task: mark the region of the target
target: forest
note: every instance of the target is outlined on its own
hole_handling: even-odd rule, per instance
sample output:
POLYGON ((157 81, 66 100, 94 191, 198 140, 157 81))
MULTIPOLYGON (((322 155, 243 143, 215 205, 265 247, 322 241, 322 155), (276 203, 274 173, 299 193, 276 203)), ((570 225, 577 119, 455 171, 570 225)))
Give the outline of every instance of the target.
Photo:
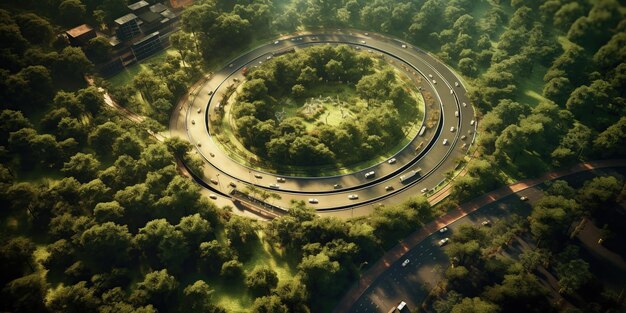
MULTIPOLYGON (((622 158, 626 155, 626 92, 625 5, 617 0, 480 0, 391 0, 198 0, 181 12, 180 31, 170 36, 171 53, 161 61, 148 61, 127 85, 114 86, 96 70, 111 54, 96 40, 83 47, 72 47, 59 33, 85 22, 105 32, 117 17, 127 13, 128 0, 11 0, 0 3, 0 201, 3 205, 0 214, 0 310, 10 312, 329 312, 362 272, 402 238, 462 202, 513 181, 588 160, 622 158), (286 216, 264 223, 241 217, 230 207, 219 207, 201 193, 201 187, 177 172, 177 159, 182 159, 199 171, 203 166, 192 154, 190 145, 174 138, 159 142, 152 134, 165 130, 174 103, 205 73, 224 65, 224 61, 261 42, 299 30, 341 27, 360 29, 395 36, 429 51, 460 73, 468 83, 472 104, 480 111, 476 158, 466 167, 469 174, 452 181, 452 196, 441 205, 432 208, 423 197, 411 198, 401 205, 379 207, 367 218, 346 221, 319 217, 302 203, 294 203, 286 216), (106 89, 123 107, 147 117, 140 123, 129 121, 107 105, 100 88, 106 89), (96 86, 88 85, 84 75, 95 77, 96 86)), ((540 242, 536 250, 524 252, 519 262, 503 260, 491 252, 507 241, 470 227, 454 236, 447 252, 456 265, 446 271, 447 292, 436 295, 431 306, 438 312, 510 312, 523 307, 528 312, 560 311, 546 300, 549 292, 536 287, 534 274, 543 268, 555 273, 563 294, 577 298, 569 312, 603 312, 621 309, 614 294, 602 293, 588 268, 568 239, 568 225, 609 212, 624 195, 624 182, 620 178, 602 177, 576 189, 554 182, 543 199, 533 206, 531 217, 507 228, 506 236, 523 233, 540 242)), ((613 224, 607 223, 607 233, 618 233, 613 224)))

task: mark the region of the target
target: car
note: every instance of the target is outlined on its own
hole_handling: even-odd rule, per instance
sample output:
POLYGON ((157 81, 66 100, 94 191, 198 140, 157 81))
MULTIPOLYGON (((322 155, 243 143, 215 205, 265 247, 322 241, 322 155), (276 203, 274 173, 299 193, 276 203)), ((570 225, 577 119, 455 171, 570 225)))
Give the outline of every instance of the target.
POLYGON ((364 34, 365 36, 369 36, 369 33, 365 32, 364 34))
POLYGON ((320 39, 318 37, 314 36, 315 37, 310 37, 310 40, 314 41, 318 41, 320 39))
POLYGON ((439 246, 441 247, 445 245, 449 242, 449 238, 445 238, 441 240, 438 243, 439 246))
POLYGON ((276 178, 277 182, 285 182, 285 179, 281 177, 278 177, 276 178))
POLYGON ((432 79, 433 77, 433 75, 432 74, 428 74, 428 77, 432 79))
POLYGON ((425 193, 429 191, 429 189, 428 188, 424 188, 420 191, 423 193, 425 193))
POLYGON ((261 179, 262 177, 262 175, 261 175, 257 173, 258 174, 254 174, 254 177, 258 179, 261 179))
POLYGON ((273 59, 272 58, 271 54, 270 56, 267 56, 266 59, 267 60, 273 59))
POLYGON ((444 233, 448 231, 448 228, 446 227, 444 227, 439 230, 440 233, 444 233))
POLYGON ((453 125, 450 129, 451 132, 454 132, 455 131, 455 127, 453 125))
POLYGON ((269 188, 276 189, 280 189, 280 185, 278 184, 271 184, 270 183, 269 188))
POLYGON ((459 87, 459 82, 455 82, 455 86, 458 87, 459 87))
POLYGON ((314 198, 310 198, 309 197, 308 202, 312 204, 316 204, 318 203, 318 199, 314 198))
POLYGON ((454 90, 452 89, 450 89, 450 94, 453 94, 454 92, 454 90))
POLYGON ((402 267, 406 267, 406 264, 407 266, 410 262, 410 261, 409 259, 405 259, 402 263, 402 265, 401 263, 402 267))
POLYGON ((360 42, 361 44, 365 44, 367 43, 363 40, 361 40, 360 42))
POLYGON ((462 143, 464 144, 460 147, 463 149, 465 149, 467 147, 467 143, 462 143))
POLYGON ((385 189, 386 191, 390 191, 394 190, 394 187, 390 185, 386 186, 385 189))
POLYGON ((443 145, 447 145, 448 144, 448 140, 446 139, 443 140, 443 145))
POLYGON ((402 43, 401 47, 406 49, 407 47, 407 45, 403 44, 402 43))
POLYGON ((348 196, 348 199, 351 200, 355 200, 359 198, 358 195, 354 194, 352 194, 348 196))
POLYGON ((466 107, 468 105, 464 102, 462 102, 463 107, 466 107))
POLYGON ((211 157, 215 157, 215 154, 212 152, 209 153, 211 157))
POLYGON ((192 125, 195 125, 195 120, 193 120, 191 121, 192 125))
POLYGON ((465 140, 467 137, 464 135, 463 134, 460 138, 461 140, 465 140))
POLYGON ((471 127, 472 126, 475 124, 475 120, 471 120, 470 123, 471 127))
POLYGON ((491 221, 487 219, 485 220, 480 224, 483 226, 489 226, 491 225, 491 221))
POLYGON ((525 196, 521 196, 520 199, 522 201, 526 201, 529 199, 525 196))
POLYGON ((202 147, 202 144, 200 143, 197 144, 198 147, 202 147))
POLYGON ((214 200, 218 199, 216 198, 218 197, 214 194, 209 194, 209 198, 213 199, 214 200))
POLYGON ((437 84, 436 80, 433 79, 432 82, 433 84, 437 84))
POLYGON ((459 117, 459 111, 455 111, 455 117, 459 117))
POLYGON ((292 41, 293 41, 297 40, 294 38, 289 39, 292 41))
POLYGON ((230 63, 228 67, 230 68, 234 67, 233 66, 232 62, 231 65, 230 63))
POLYGON ((279 42, 277 39, 275 42, 274 40, 274 45, 279 44, 279 42))
POLYGON ((218 181, 215 179, 210 179, 211 183, 212 183, 216 185, 218 184, 218 181))
POLYGON ((401 312, 403 311, 401 310, 404 310, 407 305, 407 304, 405 301, 401 301, 397 307, 397 310, 401 312))
POLYGON ((235 188, 238 186, 233 182, 230 182, 229 185, 230 187, 235 188))
POLYGON ((342 185, 340 184, 334 184, 333 187, 333 189, 338 189, 342 188, 342 185))
POLYGON ((213 94, 214 91, 212 90, 211 89, 208 93, 209 96, 213 94))
POLYGON ((240 80, 239 78, 233 78, 233 81, 237 83, 241 81, 240 80))
POLYGON ((375 172, 374 171, 370 171, 370 172, 365 173, 365 175, 364 175, 366 179, 372 178, 375 174, 375 172))
POLYGON ((392 164, 396 163, 397 160, 394 158, 392 158, 388 160, 388 164, 392 164))
POLYGON ((198 108, 197 113, 201 113, 202 111, 202 109, 200 108, 198 108))

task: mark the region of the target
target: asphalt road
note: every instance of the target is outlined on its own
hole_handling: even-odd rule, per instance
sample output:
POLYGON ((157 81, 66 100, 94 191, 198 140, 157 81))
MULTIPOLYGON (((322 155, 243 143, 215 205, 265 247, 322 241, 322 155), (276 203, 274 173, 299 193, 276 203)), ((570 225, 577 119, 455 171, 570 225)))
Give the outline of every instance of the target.
MULTIPOLYGON (((412 249, 406 252, 404 256, 389 266, 387 270, 378 277, 353 305, 348 312, 387 312, 402 301, 406 302, 409 309, 414 311, 426 298, 429 291, 443 278, 443 274, 450 264, 449 260, 444 252, 445 247, 440 247, 437 241, 450 236, 462 225, 471 224, 479 226, 484 221, 488 219, 494 224, 506 219, 514 214, 524 217, 529 216, 531 212, 531 205, 537 201, 544 195, 545 185, 541 184, 521 191, 488 204, 447 226, 448 231, 444 233, 435 232, 412 249), (529 201, 520 201, 521 196, 527 197, 529 201), (409 263, 403 268, 402 263, 408 259, 409 263)), ((582 172, 559 179, 565 180, 575 187, 580 187, 585 182, 595 177, 615 172, 612 168, 599 170, 582 172)), ((616 170, 620 173, 625 173, 624 167, 616 170)))
POLYGON ((280 190, 271 190, 280 194, 282 199, 274 203, 287 208, 291 200, 319 199, 319 204, 309 204, 319 210, 349 209, 353 216, 368 214, 377 205, 398 203, 426 188, 433 188, 445 178, 445 174, 455 168, 459 159, 465 154, 474 137, 476 124, 471 125, 475 113, 467 98, 461 81, 446 66, 419 49, 397 40, 379 35, 344 31, 335 33, 319 33, 280 39, 277 44, 271 42, 246 53, 231 62, 191 92, 188 102, 180 104, 174 111, 170 124, 170 134, 189 140, 206 161, 204 180, 218 193, 229 193, 231 182, 242 188, 245 183, 268 189, 270 184, 280 184, 280 190), (280 176, 251 169, 230 158, 219 149, 207 124, 217 103, 228 85, 244 79, 241 69, 250 68, 264 61, 275 52, 295 47, 299 48, 316 44, 347 44, 372 53, 381 53, 396 66, 401 69, 425 90, 435 95, 437 109, 443 112, 437 126, 425 133, 423 137, 418 136, 394 157, 398 160, 394 165, 384 162, 367 169, 343 176, 311 178, 280 176), (422 175, 408 186, 400 182, 399 175, 420 167, 422 175), (376 178, 365 179, 364 172, 376 171, 376 178), (348 200, 350 194, 359 195, 357 200, 348 200), (416 153, 415 148, 424 141, 423 148, 416 153), (344 188, 337 190, 333 189, 334 184, 339 184, 344 188), (386 191, 385 186, 392 186, 394 191, 386 191), (284 182, 277 182, 278 177, 286 178, 284 182), (442 145, 444 138, 448 141, 448 145, 442 145), (212 178, 218 184, 210 184, 212 178), (451 127, 455 128, 454 132, 449 131, 451 127), (465 134, 466 140, 460 139, 465 134), (455 82, 461 84, 457 88, 455 82))

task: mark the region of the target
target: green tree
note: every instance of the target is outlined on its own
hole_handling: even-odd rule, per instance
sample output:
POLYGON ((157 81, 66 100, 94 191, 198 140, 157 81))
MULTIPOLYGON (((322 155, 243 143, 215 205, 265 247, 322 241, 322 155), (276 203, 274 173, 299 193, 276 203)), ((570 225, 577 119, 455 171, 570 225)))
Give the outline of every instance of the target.
POLYGON ((53 290, 46 296, 46 307, 52 312, 57 313, 69 313, 92 312, 96 311, 99 304, 99 299, 94 293, 94 289, 88 288, 85 281, 82 281, 74 285, 64 286, 53 290))
POLYGON ((72 156, 68 162, 64 163, 62 170, 62 172, 75 178, 83 182, 86 182, 93 179, 97 177, 97 174, 100 166, 100 162, 91 154, 77 153, 76 155, 72 156))
POLYGON ((72 27, 80 24, 84 21, 84 17, 86 13, 86 8, 80 0, 65 0, 60 3, 58 8, 59 16, 59 20, 63 25, 72 27))
POLYGON ((589 264, 581 259, 575 259, 570 261, 557 265, 556 270, 560 289, 558 293, 573 294, 593 277, 589 269, 589 264))
POLYGON ((256 298, 253 305, 251 312, 256 313, 285 313, 289 312, 287 306, 283 303, 279 297, 275 295, 265 296, 256 298))
POLYGON ((10 307, 13 312, 19 313, 38 312, 45 312, 46 310, 44 302, 45 300, 47 285, 45 279, 38 273, 34 273, 29 275, 18 278, 6 284, 2 291, 5 296, 4 299, 10 301, 10 307))
POLYGON ((194 283, 187 286, 183 291, 184 296, 183 301, 183 305, 188 312, 209 312, 213 310, 213 305, 211 304, 213 289, 211 289, 207 283, 201 280, 199 280, 194 283))
POLYGON ((118 225, 111 222, 105 222, 107 223, 94 225, 80 235, 80 243, 86 253, 93 262, 100 265, 109 266, 117 264, 123 264, 128 258, 128 252, 131 246, 131 236, 126 225, 118 225))
POLYGON ((90 39, 84 49, 86 55, 92 62, 97 63, 104 63, 110 60, 112 55, 112 47, 108 39, 101 36, 97 36, 97 37, 90 39))
POLYGON ((143 281, 138 283, 135 289, 131 295, 131 300, 136 303, 143 304, 153 304, 158 311, 165 311, 171 304, 175 297, 178 286, 178 282, 174 276, 170 275, 166 269, 158 271, 154 271, 146 274, 143 281))
POLYGON ((478 297, 472 298, 463 298, 463 300, 452 308, 451 313, 496 313, 500 312, 500 308, 496 305, 492 303, 485 301, 478 297))
POLYGON ((253 294, 258 295, 268 295, 271 289, 274 289, 277 285, 278 281, 278 277, 275 271, 270 268, 266 266, 256 266, 251 272, 247 274, 245 280, 245 284, 253 294))
POLYGON ((19 26, 21 34, 33 44, 37 44, 45 46, 51 42, 54 35, 52 26, 47 20, 33 13, 24 13, 16 16, 16 21, 19 26))

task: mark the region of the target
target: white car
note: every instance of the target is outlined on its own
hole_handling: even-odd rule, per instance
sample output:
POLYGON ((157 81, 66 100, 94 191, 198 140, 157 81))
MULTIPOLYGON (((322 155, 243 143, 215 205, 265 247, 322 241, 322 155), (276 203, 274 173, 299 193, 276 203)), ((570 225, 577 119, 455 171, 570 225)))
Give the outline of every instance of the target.
POLYGON ((277 182, 285 182, 285 179, 281 177, 278 177, 276 178, 277 182))
POLYGON ((485 220, 481 223, 481 225, 486 226, 487 226, 491 225, 491 221, 487 219, 485 220))
POLYGON ((436 80, 432 79, 434 80, 432 80, 433 84, 437 84, 436 80))
POLYGON ((214 194, 209 194, 209 198, 213 199, 214 200, 218 199, 216 198, 218 197, 214 194))
POLYGON ((270 56, 267 56, 266 59, 267 60, 273 59, 272 58, 271 54, 270 56))
POLYGON ((459 82, 455 82, 455 86, 458 87, 459 87, 459 82))
POLYGON ((454 93, 453 89, 450 89, 450 94, 453 94, 454 93))
POLYGON ((455 111, 455 117, 459 117, 459 111, 455 111))
POLYGON ((402 44, 402 48, 406 48, 405 49, 408 47, 404 44, 402 44))
POLYGON ((406 264, 407 266, 410 262, 410 261, 409 259, 405 259, 402 263, 402 265, 401 263, 402 267, 406 267, 406 264))
POLYGON ((464 135, 463 134, 460 138, 461 140, 465 140, 467 137, 464 135))
POLYGON ((392 158, 388 160, 388 164, 392 164, 396 163, 396 159, 394 158, 392 158))
POLYGON ((200 108, 198 108, 197 113, 201 113, 202 111, 202 109, 200 108))
POLYGON ((364 34, 365 36, 369 36, 369 33, 365 32, 364 34))
POLYGON ((429 189, 427 188, 423 188, 421 191, 421 193, 425 193, 429 191, 429 189))
POLYGON ((432 74, 428 74, 428 77, 432 79, 433 77, 433 75, 432 74))
POLYGON ((462 103, 463 107, 466 107, 468 105, 464 102, 462 103))
POLYGON ((363 40, 361 40, 360 42, 361 44, 365 44, 367 43, 363 40))
POLYGON ((278 184, 270 184, 269 187, 273 189, 280 189, 280 185, 278 184))
POLYGON ((443 145, 447 145, 448 144, 448 140, 446 139, 443 140, 443 145))
POLYGON ((274 45, 279 44, 279 42, 277 39, 275 42, 274 40, 274 45))
POLYGON ((373 171, 369 171, 371 172, 368 172, 364 175, 366 179, 372 178, 375 174, 375 172, 373 171))
POLYGON ((312 204, 316 204, 318 203, 318 199, 314 198, 310 198, 309 197, 308 202, 312 204))
POLYGON ((444 233, 448 231, 448 228, 446 227, 444 227, 439 230, 440 233, 444 233))
POLYGON ((440 247, 445 245, 449 242, 449 238, 445 238, 441 240, 438 243, 438 244, 440 247))
POLYGON ((475 120, 471 120, 470 123, 471 127, 472 126, 475 124, 475 120))
POLYGON ((352 194, 348 196, 348 199, 353 200, 354 200, 358 199, 358 195, 354 194, 352 194))
POLYGON ((455 127, 453 125, 450 129, 451 132, 454 132, 455 131, 455 127))
POLYGON ((527 201, 529 199, 525 196, 523 196, 519 198, 521 199, 519 200, 523 201, 527 201))

